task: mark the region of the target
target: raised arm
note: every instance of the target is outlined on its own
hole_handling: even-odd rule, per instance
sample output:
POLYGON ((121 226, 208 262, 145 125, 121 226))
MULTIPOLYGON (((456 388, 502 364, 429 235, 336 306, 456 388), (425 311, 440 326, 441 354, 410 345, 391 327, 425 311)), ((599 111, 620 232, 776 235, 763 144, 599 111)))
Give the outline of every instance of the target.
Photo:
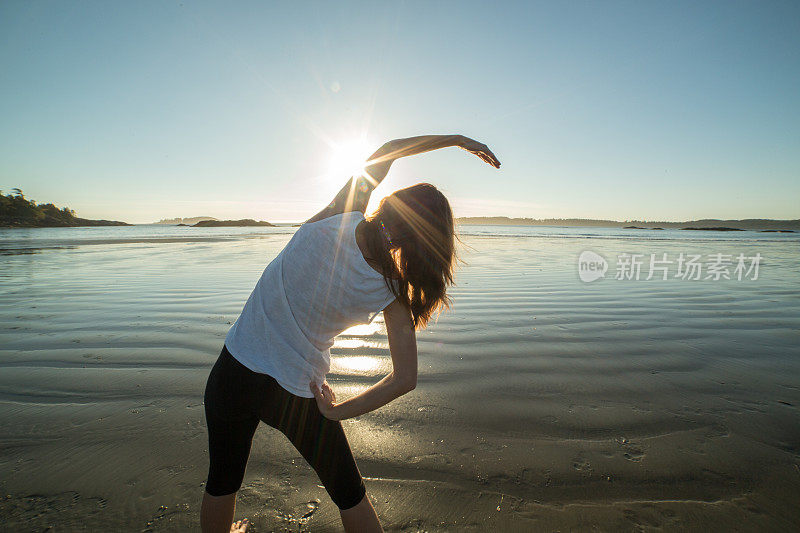
POLYGON ((426 135, 388 141, 370 156, 366 163, 362 174, 351 177, 328 206, 306 222, 311 223, 346 211, 358 211, 365 212, 372 192, 385 178, 393 162, 400 158, 419 154, 442 148, 457 146, 479 157, 487 163, 499 168, 500 162, 486 145, 462 135, 426 135))
POLYGON ((310 383, 310 387, 315 396, 320 412, 326 417, 333 420, 341 420, 355 417, 379 408, 415 388, 417 379, 417 355, 416 336, 410 313, 400 301, 394 300, 384 311, 384 318, 386 323, 393 368, 392 372, 377 383, 359 394, 340 403, 336 403, 335 395, 327 383, 323 383, 321 389, 314 382, 310 383))
POLYGON ((393 160, 451 146, 456 146, 466 150, 480 157, 486 162, 499 169, 500 163, 486 145, 462 135, 427 135, 393 140, 383 146, 387 151, 386 158, 393 160))

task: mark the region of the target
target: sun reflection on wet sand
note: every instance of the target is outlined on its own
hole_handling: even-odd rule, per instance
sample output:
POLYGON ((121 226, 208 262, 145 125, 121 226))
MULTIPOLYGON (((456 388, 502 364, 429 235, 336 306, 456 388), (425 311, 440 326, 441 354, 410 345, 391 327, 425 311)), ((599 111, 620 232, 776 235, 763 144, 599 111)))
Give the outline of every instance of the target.
POLYGON ((388 349, 388 343, 379 341, 365 340, 360 338, 342 339, 337 338, 334 342, 333 348, 352 349, 364 348, 375 349, 388 349))
MULTIPOLYGON (((388 353, 389 349, 386 328, 381 314, 369 324, 361 324, 353 326, 342 332, 335 340, 332 348, 342 350, 341 354, 332 353, 331 360, 330 373, 341 376, 364 377, 382 377, 392 372, 392 362, 388 353)), ((370 384, 356 384, 345 378, 345 380, 336 384, 337 393, 341 392, 345 397, 354 396, 369 388, 370 384)))
POLYGON ((388 374, 392 369, 391 360, 385 357, 369 356, 335 356, 331 358, 331 372, 337 374, 367 376, 375 376, 388 374))

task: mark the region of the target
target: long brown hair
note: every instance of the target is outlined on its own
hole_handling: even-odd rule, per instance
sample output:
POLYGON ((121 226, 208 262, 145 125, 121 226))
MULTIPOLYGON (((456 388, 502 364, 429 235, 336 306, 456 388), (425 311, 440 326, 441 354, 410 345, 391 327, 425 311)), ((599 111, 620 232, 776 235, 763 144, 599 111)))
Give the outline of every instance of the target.
POLYGON ((447 288, 454 283, 453 272, 456 257, 454 220, 448 199, 431 183, 421 183, 397 191, 382 199, 377 210, 366 219, 371 231, 365 232, 367 248, 370 254, 379 264, 387 285, 395 295, 411 312, 415 329, 425 329, 433 313, 451 307, 451 301, 446 292, 447 288))

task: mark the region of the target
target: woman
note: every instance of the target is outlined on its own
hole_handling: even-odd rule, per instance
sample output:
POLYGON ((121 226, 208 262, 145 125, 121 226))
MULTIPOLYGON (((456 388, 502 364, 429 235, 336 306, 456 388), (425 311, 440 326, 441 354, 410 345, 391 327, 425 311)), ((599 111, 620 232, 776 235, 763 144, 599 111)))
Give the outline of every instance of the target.
POLYGON ((499 169, 500 163, 487 146, 461 135, 432 135, 389 141, 370 157, 361 176, 353 176, 326 208, 300 226, 288 244, 266 268, 238 318, 229 331, 221 353, 208 378, 204 400, 209 439, 210 468, 200 514, 203 532, 244 531, 248 521, 233 522, 236 494, 242 482, 254 432, 261 421, 283 432, 315 471, 338 509, 346 531, 382 531, 342 428, 341 421, 372 411, 415 388, 417 376, 416 330, 425 327, 433 312, 449 305, 446 288, 453 283, 454 223, 448 200, 432 185, 423 183, 397 191, 382 200, 377 211, 368 218, 363 217, 372 190, 385 178, 392 163, 399 158, 457 145, 499 169), (369 322, 383 310, 393 367, 392 372, 365 391, 339 404, 324 378, 330 367, 330 351, 334 337, 352 325, 369 322))

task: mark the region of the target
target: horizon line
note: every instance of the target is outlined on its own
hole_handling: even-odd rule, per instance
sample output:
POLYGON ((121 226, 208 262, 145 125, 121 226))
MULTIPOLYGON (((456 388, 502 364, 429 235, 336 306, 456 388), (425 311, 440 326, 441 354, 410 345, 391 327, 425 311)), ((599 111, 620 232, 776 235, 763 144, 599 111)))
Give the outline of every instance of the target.
MULTIPOLYGON (((711 217, 680 220, 661 220, 641 218, 619 219, 573 217, 544 217, 540 218, 526 217, 514 217, 506 215, 494 215, 488 216, 483 215, 479 216, 462 216, 454 217, 454 220, 469 219, 496 219, 536 221, 576 221, 625 223, 638 222, 649 223, 681 223, 705 221, 722 221, 735 222, 758 221, 789 222, 800 222, 800 218, 786 219, 754 217, 744 218, 715 218, 711 217)), ((164 220, 172 220, 211 219, 220 221, 235 220, 245 220, 250 217, 239 219, 220 218, 209 216, 195 216, 191 217, 174 217, 164 218, 155 222, 132 223, 136 225, 151 225, 162 224, 164 220)), ((303 223, 305 220, 275 220, 253 219, 254 220, 280 224, 292 224, 303 223)))

